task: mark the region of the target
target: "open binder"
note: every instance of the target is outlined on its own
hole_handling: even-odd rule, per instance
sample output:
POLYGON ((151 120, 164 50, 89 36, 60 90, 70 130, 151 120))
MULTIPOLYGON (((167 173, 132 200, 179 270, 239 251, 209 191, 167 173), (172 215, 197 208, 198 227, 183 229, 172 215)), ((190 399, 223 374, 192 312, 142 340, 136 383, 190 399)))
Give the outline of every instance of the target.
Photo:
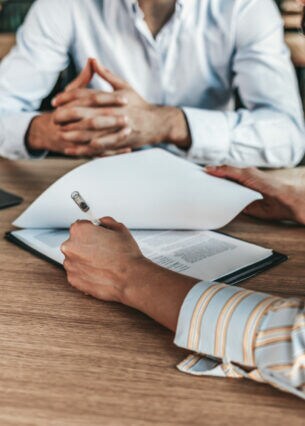
POLYGON ((260 194, 229 181, 209 176, 198 166, 159 149, 140 152, 92 161, 74 170, 61 178, 48 189, 14 222, 15 226, 22 229, 7 233, 5 238, 33 253, 58 265, 62 265, 64 258, 59 246, 69 237, 69 227, 76 219, 87 219, 86 215, 80 211, 71 199, 71 192, 79 191, 87 201, 95 217, 111 216, 128 226, 144 255, 161 266, 201 280, 221 281, 230 284, 236 284, 286 260, 286 256, 265 248, 213 231, 226 225, 249 204, 262 198, 260 194))

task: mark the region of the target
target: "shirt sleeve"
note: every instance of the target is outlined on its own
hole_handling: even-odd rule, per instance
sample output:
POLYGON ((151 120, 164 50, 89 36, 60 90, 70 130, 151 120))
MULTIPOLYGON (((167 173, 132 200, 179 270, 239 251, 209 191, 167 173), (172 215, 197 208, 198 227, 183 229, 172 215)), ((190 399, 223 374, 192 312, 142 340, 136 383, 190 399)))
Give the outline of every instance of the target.
POLYGON ((294 299, 286 300, 268 295, 226 285, 206 282, 197 284, 188 294, 181 309, 176 333, 175 344, 193 352, 188 358, 178 365, 178 370, 195 375, 209 375, 223 377, 247 378, 257 381, 267 383, 305 399, 305 312, 304 305, 301 301, 294 299))
POLYGON ((26 158, 32 157, 25 147, 24 138, 31 121, 37 114, 42 100, 50 93, 56 82, 61 71, 65 69, 69 62, 69 51, 71 39, 72 25, 69 15, 69 9, 66 1, 54 0, 38 0, 33 5, 24 24, 17 33, 17 43, 10 53, 0 64, 0 155, 11 159, 26 158))
POLYGON ((234 26, 229 36, 233 36, 232 49, 232 86, 238 90, 244 107, 234 112, 201 110, 196 108, 183 108, 190 130, 192 138, 192 145, 186 156, 191 160, 204 164, 221 164, 269 167, 285 167, 295 165, 301 160, 304 154, 305 145, 303 113, 294 70, 291 63, 288 50, 284 42, 282 21, 272 0, 249 0, 236 3, 234 26))

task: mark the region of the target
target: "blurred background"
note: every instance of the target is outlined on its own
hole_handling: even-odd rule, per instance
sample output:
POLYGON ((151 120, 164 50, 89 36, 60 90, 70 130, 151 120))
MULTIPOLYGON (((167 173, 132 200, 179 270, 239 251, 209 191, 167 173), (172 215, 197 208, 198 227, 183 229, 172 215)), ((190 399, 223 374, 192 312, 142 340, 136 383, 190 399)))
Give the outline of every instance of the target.
MULTIPOLYGON (((305 111, 305 37, 300 34, 300 26, 302 9, 296 0, 274 0, 282 13, 286 36, 286 41, 291 51, 292 59, 295 66, 298 78, 301 95, 302 95, 304 111, 305 111)), ((0 60, 11 48, 15 41, 15 32, 24 20, 27 12, 34 0, 0 0, 0 60)))

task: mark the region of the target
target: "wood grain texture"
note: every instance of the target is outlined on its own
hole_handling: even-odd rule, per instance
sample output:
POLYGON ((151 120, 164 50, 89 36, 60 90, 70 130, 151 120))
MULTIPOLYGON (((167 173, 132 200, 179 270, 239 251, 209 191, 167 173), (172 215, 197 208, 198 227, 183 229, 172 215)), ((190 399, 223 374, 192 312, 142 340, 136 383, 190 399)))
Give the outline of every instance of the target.
MULTIPOLYGON (((128 425, 254 425, 304 425, 305 403, 293 396, 278 391, 266 385, 261 385, 244 380, 237 380, 193 377, 178 372, 175 367, 186 353, 173 345, 173 335, 140 313, 119 305, 103 303, 83 295, 68 286, 63 271, 0 239, 0 246, 0 425, 63 426, 128 425)), ((231 234, 288 254, 291 258, 288 262, 247 282, 246 287, 284 296, 305 296, 304 251, 305 229, 300 227, 268 224, 241 217, 224 230, 231 234)), ((57 178, 82 162, 72 160, 49 159, 35 162, 12 162, 0 159, 0 187, 23 196, 26 201, 20 206, 0 212, 0 229, 2 234, 11 228, 10 224, 25 207, 57 178)))

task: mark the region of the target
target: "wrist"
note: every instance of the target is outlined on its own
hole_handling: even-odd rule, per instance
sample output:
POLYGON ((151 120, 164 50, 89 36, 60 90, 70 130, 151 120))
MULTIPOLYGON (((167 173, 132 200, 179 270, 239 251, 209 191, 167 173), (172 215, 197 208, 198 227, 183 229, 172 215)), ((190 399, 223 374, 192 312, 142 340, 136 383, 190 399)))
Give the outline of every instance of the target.
POLYGON ((302 202, 299 200, 303 200, 303 192, 301 195, 298 190, 297 185, 285 183, 281 187, 278 192, 277 198, 280 204, 286 207, 287 214, 287 219, 305 225, 305 214, 302 202))
POLYGON ((143 256, 140 258, 136 258, 131 262, 127 272, 125 276, 125 284, 123 289, 121 292, 121 296, 120 303, 133 308, 140 310, 141 299, 142 297, 143 288, 148 286, 150 281, 149 278, 154 273, 153 269, 158 267, 157 265, 153 264, 146 258, 143 256))
POLYGON ((31 122, 28 128, 25 138, 25 144, 28 150, 30 151, 34 150, 38 150, 41 148, 37 147, 37 146, 36 129, 35 131, 36 125, 36 123, 39 118, 40 117, 35 117, 31 122))
POLYGON ((132 308, 139 310, 172 331, 176 330, 179 314, 185 297, 198 280, 174 272, 161 267, 148 260, 143 257, 141 260, 136 261, 132 273, 127 280, 129 284, 125 288, 123 294, 122 303, 132 308))
POLYGON ((191 144, 191 136, 187 121, 185 116, 182 110, 178 108, 174 107, 164 106, 156 106, 155 109, 155 114, 156 118, 155 127, 158 134, 157 139, 157 143, 166 142, 176 145, 178 148, 186 150, 190 148, 191 144))
POLYGON ((35 117, 34 117, 29 126, 25 137, 25 144, 28 150, 31 151, 42 151, 46 149, 44 145, 44 138, 41 137, 41 131, 40 131, 42 120, 43 122, 46 118, 47 113, 46 115, 39 115, 35 117))

